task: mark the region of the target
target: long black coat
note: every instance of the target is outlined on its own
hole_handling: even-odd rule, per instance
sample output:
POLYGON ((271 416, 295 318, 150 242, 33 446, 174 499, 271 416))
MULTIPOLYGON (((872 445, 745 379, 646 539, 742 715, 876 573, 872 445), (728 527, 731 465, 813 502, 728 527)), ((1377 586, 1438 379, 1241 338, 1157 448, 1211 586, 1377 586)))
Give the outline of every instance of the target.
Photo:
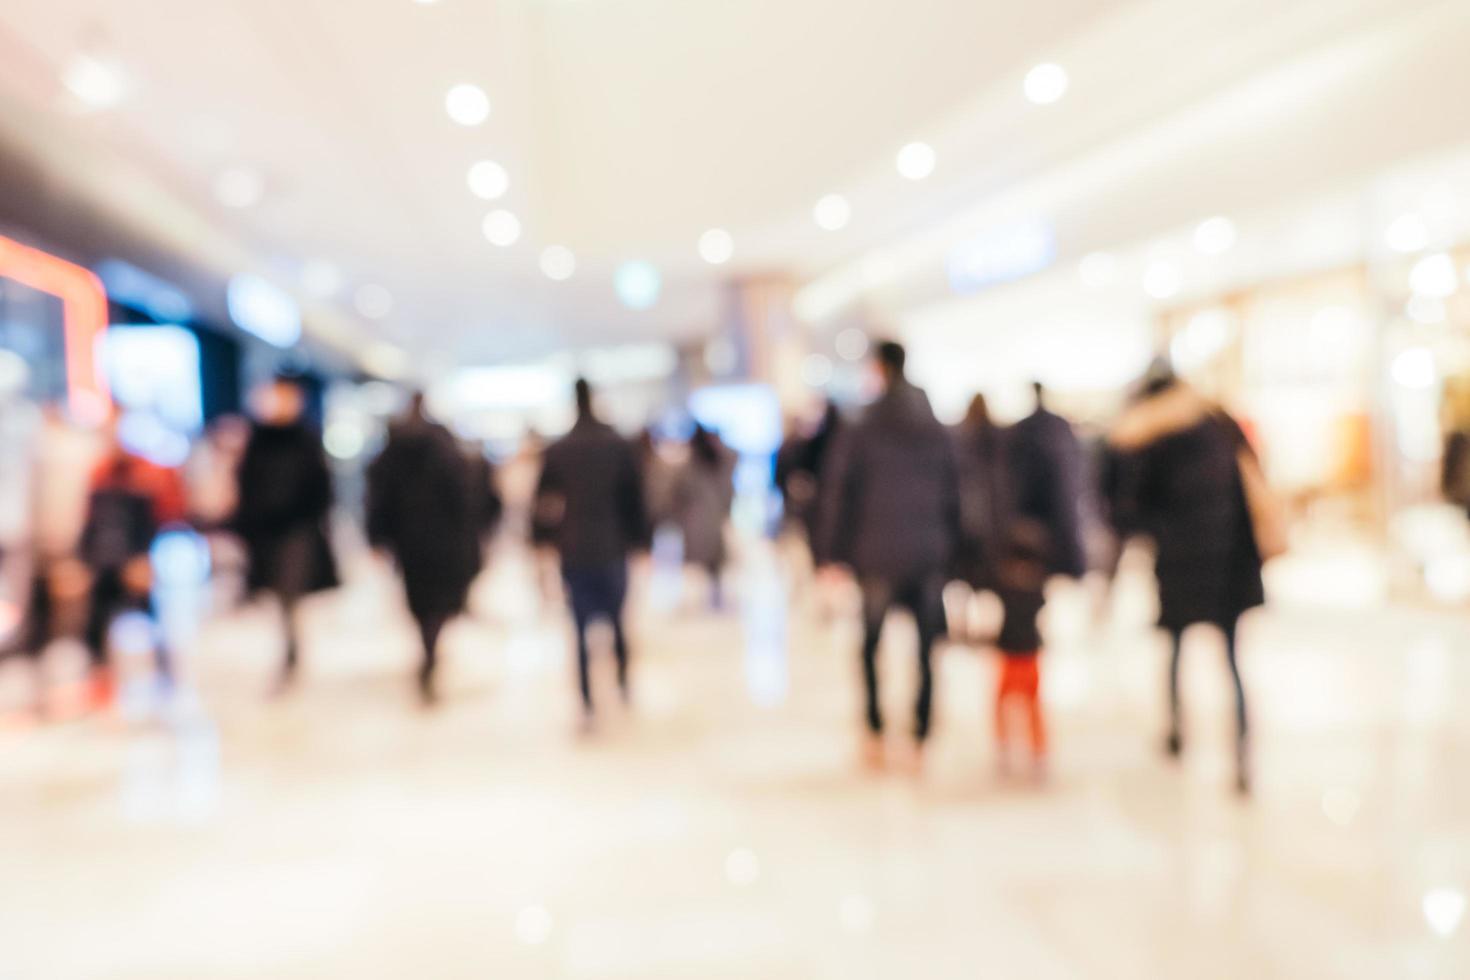
POLYGON ((1180 384, 1141 400, 1121 417, 1109 441, 1120 452, 1113 513, 1121 526, 1141 531, 1155 542, 1161 626, 1177 632, 1196 622, 1232 627, 1242 613, 1263 603, 1262 564, 1240 473, 1238 453, 1251 451, 1238 425, 1223 412, 1180 384))
POLYGON ((249 560, 247 586, 250 591, 271 590, 287 599, 335 587, 339 582, 327 531, 327 519, 333 500, 331 475, 318 433, 302 424, 281 426, 258 424, 252 430, 237 472, 238 492, 236 513, 230 525, 245 544, 249 560))
POLYGON ((560 553, 564 569, 603 569, 624 563, 631 551, 647 546, 650 532, 637 450, 609 426, 584 415, 566 436, 547 448, 536 496, 537 518, 560 553))
POLYGON ((1008 482, 1014 516, 1032 522, 1046 537, 1042 545, 1048 573, 1080 578, 1087 570, 1082 529, 1083 498, 1085 493, 1086 467, 1082 449, 1070 422, 1040 407, 1036 412, 1009 428, 1005 439, 1008 482))
POLYGON ((391 552, 402 575, 409 608, 416 617, 453 616, 464 610, 471 585, 481 569, 487 485, 482 488, 476 485, 478 475, 451 435, 444 427, 419 419, 393 426, 384 449, 367 471, 367 529, 370 542, 391 552))
POLYGON ((822 474, 817 560, 847 564, 860 576, 899 580, 947 569, 961 532, 958 463, 950 433, 937 420, 923 391, 905 381, 899 381, 871 406, 860 421, 841 430, 822 474))

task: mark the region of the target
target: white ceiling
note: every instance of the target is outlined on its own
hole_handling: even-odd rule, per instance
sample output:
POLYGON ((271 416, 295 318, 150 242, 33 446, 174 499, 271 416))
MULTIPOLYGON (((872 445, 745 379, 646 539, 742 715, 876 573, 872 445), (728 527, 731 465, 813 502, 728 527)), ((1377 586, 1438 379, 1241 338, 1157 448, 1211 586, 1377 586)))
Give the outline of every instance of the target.
MULTIPOLYGON (((725 309, 721 281, 732 274, 817 275, 945 220, 1262 72, 1294 50, 1414 9, 1450 6, 1459 0, 939 0, 447 0, 425 5, 405 0, 7 0, 0 10, 0 123, 68 181, 172 245, 224 270, 253 266, 294 287, 304 261, 328 259, 355 283, 380 282, 393 292, 396 310, 383 324, 364 324, 345 301, 316 309, 311 323, 344 344, 382 335, 431 360, 507 361, 563 345, 706 334, 725 309), (87 48, 117 59, 136 83, 127 101, 103 113, 69 114, 58 77, 68 58, 87 48), (504 163, 513 183, 505 204, 521 216, 526 235, 512 249, 495 249, 480 235, 480 220, 491 207, 465 188, 468 164, 484 156, 504 163), (615 301, 610 274, 618 262, 642 256, 665 270, 665 293, 653 311, 630 313, 615 301), (1038 110, 1019 96, 1023 71, 1041 59, 1059 59, 1073 72, 1073 91, 1061 105, 1038 110), (222 209, 210 191, 217 173, 236 164, 259 169, 266 179, 264 201, 245 212, 222 209), (442 109, 445 90, 464 81, 483 85, 495 106, 489 123, 472 130, 451 124, 442 109), (893 173, 893 152, 914 137, 939 148, 939 170, 921 185, 893 173), (847 193, 856 205, 853 226, 840 233, 818 232, 808 216, 814 199, 832 190, 847 193), (720 224, 735 234, 736 262, 720 271, 702 264, 694 249, 700 232, 720 224), (566 244, 578 253, 578 276, 556 284, 537 272, 536 255, 543 244, 566 244)), ((1138 216, 1104 211, 1088 236, 1125 232, 1138 216)))

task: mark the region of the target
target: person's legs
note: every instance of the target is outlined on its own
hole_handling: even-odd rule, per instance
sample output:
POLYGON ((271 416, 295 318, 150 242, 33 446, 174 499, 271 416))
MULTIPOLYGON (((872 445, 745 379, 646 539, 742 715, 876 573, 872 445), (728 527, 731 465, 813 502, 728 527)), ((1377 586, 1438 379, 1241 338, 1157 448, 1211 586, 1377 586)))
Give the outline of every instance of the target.
POLYGON ((1182 717, 1179 687, 1183 629, 1174 629, 1169 632, 1170 642, 1170 660, 1167 691, 1169 716, 1169 725, 1166 737, 1165 750, 1171 756, 1178 756, 1182 750, 1182 717))
POLYGON ((861 652, 865 695, 865 720, 869 733, 875 737, 881 736, 883 726, 877 668, 877 655, 884 621, 893 597, 893 589, 890 583, 882 580, 872 579, 862 583, 863 609, 863 639, 861 652))
POLYGON ((1039 672, 1039 655, 1016 658, 1018 662, 1020 692, 1028 717, 1030 742, 1034 759, 1039 761, 1046 755, 1047 741, 1043 714, 1039 698, 1040 677, 1039 672))
POLYGON ((630 657, 623 620, 623 615, 628 583, 628 578, 626 565, 620 565, 609 570, 608 593, 608 613, 613 635, 613 646, 616 663, 618 686, 625 702, 630 699, 629 676, 629 663, 630 657))
POLYGON ((108 656, 108 635, 111 624, 125 595, 119 572, 114 569, 95 572, 90 595, 87 620, 84 630, 84 641, 87 648, 91 678, 90 699, 95 707, 101 707, 111 701, 114 691, 108 656))
POLYGON ((932 652, 937 640, 943 635, 945 628, 943 601, 943 575, 928 575, 909 586, 908 604, 914 615, 918 636, 917 656, 919 676, 915 712, 914 736, 921 745, 927 738, 931 727, 933 692, 932 652))
POLYGON ((434 612, 416 614, 423 650, 418 680, 421 697, 427 705, 437 701, 437 693, 434 682, 438 659, 437 655, 440 635, 449 618, 446 614, 434 612))
POLYGON ((1237 660, 1237 623, 1231 623, 1221 628, 1224 635, 1227 664, 1235 687, 1236 707, 1236 725, 1237 787, 1240 792, 1248 794, 1250 787, 1249 747, 1249 732, 1246 697, 1237 660))
POLYGON ((590 680, 590 652, 588 642, 589 629, 597 605, 595 593, 597 584, 594 577, 582 570, 563 570, 563 582, 572 614, 577 661, 579 690, 583 705, 584 714, 588 717, 592 716, 593 708, 590 680))

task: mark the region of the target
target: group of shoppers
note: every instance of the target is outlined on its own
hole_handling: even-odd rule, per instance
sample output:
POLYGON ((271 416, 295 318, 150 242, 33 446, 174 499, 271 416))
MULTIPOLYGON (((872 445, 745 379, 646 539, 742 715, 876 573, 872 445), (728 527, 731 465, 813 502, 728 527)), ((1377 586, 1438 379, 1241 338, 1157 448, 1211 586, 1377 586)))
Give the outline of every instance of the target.
POLYGON ((1044 771, 1047 737, 1040 701, 1041 614, 1047 582, 1055 576, 1080 577, 1088 570, 1084 529, 1088 513, 1105 513, 1119 537, 1146 536, 1156 549, 1161 625, 1172 638, 1165 751, 1177 757, 1184 747, 1178 683, 1183 633, 1195 624, 1210 624, 1222 631, 1236 699, 1237 786, 1249 789, 1246 699, 1235 656, 1238 617, 1264 601, 1261 564, 1277 550, 1258 465, 1240 427, 1221 409, 1166 372, 1156 374, 1138 391, 1105 442, 1106 490, 1088 477, 1094 470, 1069 422, 1048 410, 1038 383, 1035 412, 1008 428, 994 425, 981 397, 953 433, 937 420, 924 393, 906 378, 904 348, 885 342, 874 349, 882 393, 856 422, 823 426, 821 462, 793 474, 802 447, 786 446, 782 475, 788 485, 816 484, 800 503, 814 516, 812 544, 817 564, 850 568, 862 595, 863 635, 860 658, 865 696, 863 757, 870 766, 883 765, 886 747, 876 658, 884 622, 892 607, 907 608, 916 626, 918 685, 908 762, 917 767, 932 726, 935 643, 946 634, 967 638, 966 624, 947 625, 942 592, 954 579, 999 596, 1004 616, 994 644, 1002 656, 994 706, 1000 760, 1008 762, 1017 720, 1036 772, 1044 771))

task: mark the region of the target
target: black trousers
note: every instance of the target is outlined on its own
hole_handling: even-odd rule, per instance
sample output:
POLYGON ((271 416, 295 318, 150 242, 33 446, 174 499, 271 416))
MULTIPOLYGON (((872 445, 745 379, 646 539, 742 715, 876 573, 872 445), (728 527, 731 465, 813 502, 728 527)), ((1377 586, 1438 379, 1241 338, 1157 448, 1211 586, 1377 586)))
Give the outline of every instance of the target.
POLYGON ((917 628, 919 684, 915 709, 914 736, 922 742, 930 732, 933 690, 932 647, 944 631, 943 588, 946 575, 940 570, 928 570, 899 578, 864 576, 861 580, 864 628, 862 661, 866 700, 866 724, 873 734, 881 733, 883 726, 877 668, 877 653, 887 613, 894 607, 906 608, 912 613, 917 628))
POLYGON ((619 685, 625 696, 628 690, 629 653, 622 618, 628 583, 627 563, 619 562, 613 565, 591 568, 564 568, 562 575, 573 617, 576 636, 579 687, 585 710, 590 712, 593 706, 590 686, 588 630, 597 619, 607 619, 612 627, 619 685))
MULTIPOLYGON (((135 611, 151 614, 153 603, 150 594, 133 592, 123 583, 121 569, 104 569, 95 571, 90 594, 88 614, 83 636, 93 670, 106 667, 108 633, 113 621, 124 612, 135 611)), ((158 673, 165 678, 171 677, 172 669, 166 643, 160 639, 155 642, 158 673)))
MULTIPOLYGON (((1246 697, 1237 660, 1237 623, 1232 623, 1220 627, 1224 635, 1226 660, 1233 684, 1235 697, 1237 740, 1243 744, 1248 735, 1248 719, 1246 697)), ((1174 630, 1170 632, 1171 642, 1171 656, 1168 677, 1168 700, 1170 712, 1170 732, 1176 736, 1181 732, 1182 715, 1179 685, 1183 630, 1174 630)))

